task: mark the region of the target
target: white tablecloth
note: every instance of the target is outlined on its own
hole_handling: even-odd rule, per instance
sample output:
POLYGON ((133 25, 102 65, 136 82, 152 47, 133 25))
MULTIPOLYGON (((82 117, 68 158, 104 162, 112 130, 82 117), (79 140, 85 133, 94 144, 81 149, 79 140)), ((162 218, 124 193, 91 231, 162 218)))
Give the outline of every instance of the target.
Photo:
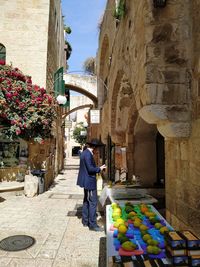
POLYGON ((157 200, 151 196, 146 193, 148 192, 144 189, 138 188, 113 188, 115 187, 109 188, 108 186, 104 186, 104 187, 101 194, 99 198, 99 200, 102 206, 104 206, 106 202, 106 200, 108 197, 111 203, 114 202, 120 203, 122 204, 128 201, 129 201, 134 204, 138 204, 143 203, 148 204, 152 204, 157 202, 157 200))

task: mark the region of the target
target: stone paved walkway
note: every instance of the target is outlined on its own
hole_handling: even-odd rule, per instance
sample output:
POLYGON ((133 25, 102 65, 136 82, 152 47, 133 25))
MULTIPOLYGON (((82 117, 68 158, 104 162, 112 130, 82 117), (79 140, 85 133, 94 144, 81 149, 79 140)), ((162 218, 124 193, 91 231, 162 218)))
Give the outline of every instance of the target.
POLYGON ((91 232, 88 228, 82 227, 81 220, 76 216, 68 216, 68 212, 74 210, 76 206, 82 204, 82 189, 76 186, 76 180, 78 169, 79 159, 67 159, 67 167, 63 174, 58 175, 52 188, 46 192, 33 198, 28 198, 23 195, 23 192, 6 192, 0 194, 0 240, 9 236, 21 234, 30 235, 36 239, 36 244, 26 250, 15 252, 7 252, 0 249, 0 267, 91 267, 105 267, 105 233, 91 232))

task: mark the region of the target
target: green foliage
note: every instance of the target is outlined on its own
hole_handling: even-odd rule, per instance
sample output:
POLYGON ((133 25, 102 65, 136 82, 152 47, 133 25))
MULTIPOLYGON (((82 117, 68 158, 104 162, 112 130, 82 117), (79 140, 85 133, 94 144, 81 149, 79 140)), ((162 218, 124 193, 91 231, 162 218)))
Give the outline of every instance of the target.
POLYGON ((124 0, 120 0, 119 5, 115 8, 113 16, 115 16, 113 17, 119 20, 125 16, 125 2, 124 0))
POLYGON ((87 135, 81 135, 81 131, 86 131, 85 126, 84 128, 83 123, 78 123, 73 132, 73 137, 77 143, 81 144, 79 145, 83 145, 85 144, 87 139, 87 135))
POLYGON ((83 64, 83 68, 85 72, 90 74, 95 75, 96 73, 96 58, 92 57, 90 57, 86 59, 83 64))
POLYGON ((71 34, 72 31, 70 27, 69 26, 65 26, 64 29, 67 34, 71 34))
POLYGON ((71 55, 72 51, 72 48, 69 42, 67 41, 65 41, 66 46, 65 51, 66 49, 66 59, 68 60, 71 55))

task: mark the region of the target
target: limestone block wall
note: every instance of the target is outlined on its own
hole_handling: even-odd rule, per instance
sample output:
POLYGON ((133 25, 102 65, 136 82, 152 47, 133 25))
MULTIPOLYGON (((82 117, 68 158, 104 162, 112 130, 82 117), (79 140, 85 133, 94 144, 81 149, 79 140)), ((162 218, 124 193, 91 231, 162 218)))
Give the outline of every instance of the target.
POLYGON ((53 139, 45 139, 44 144, 40 144, 38 143, 33 141, 33 140, 28 142, 29 156, 28 160, 30 168, 32 169, 36 169, 40 170, 41 169, 45 169, 45 189, 49 189, 48 188, 52 183, 55 176, 55 168, 56 148, 56 144, 55 139, 51 138, 53 139))
MULTIPOLYGON (((47 56, 46 67, 46 74, 45 72, 47 82, 46 86, 47 90, 53 93, 54 89, 54 73, 61 67, 66 68, 66 60, 64 50, 64 26, 63 21, 60 1, 49 0, 50 7, 49 11, 48 32, 48 38, 46 46, 47 47, 46 58, 47 56)), ((57 175, 59 171, 63 169, 64 142, 63 137, 64 135, 62 125, 61 114, 62 110, 57 110, 56 127, 56 144, 55 167, 55 172, 57 175)), ((53 168, 52 171, 53 174, 53 168)))
MULTIPOLYGON (((107 98, 109 103, 113 102, 113 105, 109 105, 109 112, 107 116, 116 113, 118 109, 117 100, 119 104, 121 94, 120 92, 121 80, 124 79, 129 83, 130 90, 134 93, 134 99, 127 105, 134 110, 136 105, 138 110, 141 106, 140 95, 139 90, 143 85, 145 81, 145 72, 144 68, 145 60, 145 53, 143 53, 145 46, 145 42, 144 33, 145 29, 144 24, 145 10, 143 1, 135 1, 134 3, 130 1, 126 1, 126 6, 127 14, 118 24, 112 15, 115 7, 115 1, 113 0, 108 1, 103 22, 100 36, 99 51, 98 56, 99 62, 98 69, 99 75, 102 81, 107 80, 107 89, 108 87, 107 98), (140 33, 140 38, 138 38, 137 33, 140 33), (140 16, 136 15, 140 13, 140 16)), ((102 82, 99 82, 99 87, 98 94, 100 105, 106 101, 104 91, 105 89, 102 82)), ((111 134, 111 124, 114 131, 117 130, 116 124, 118 119, 116 116, 116 121, 112 121, 110 116, 111 123, 109 123, 109 131, 111 134)), ((124 120, 127 120, 127 110, 120 113, 124 116, 124 120)), ((127 130, 129 123, 127 123, 123 128, 124 133, 127 130)), ((108 117, 107 117, 104 124, 108 121, 108 117)), ((119 141, 121 142, 121 139, 119 135, 119 141)), ((122 117, 120 121, 124 121, 122 117)), ((121 129, 119 134, 122 134, 121 129)), ((126 138, 125 134, 124 138, 126 138)))
POLYGON ((6 48, 6 63, 18 67, 26 74, 32 76, 33 83, 37 84, 46 88, 49 90, 52 89, 53 81, 53 74, 59 66, 66 66, 66 60, 64 57, 64 35, 63 22, 61 10, 60 1, 49 0, 33 1, 24 1, 14 0, 8 1, 0 0, 1 11, 0 18, 1 22, 0 27, 0 41, 6 48))
POLYGON ((192 35, 192 45, 194 49, 192 55, 191 92, 190 90, 191 98, 191 106, 190 106, 192 114, 191 121, 191 133, 189 138, 185 139, 170 139, 166 140, 166 194, 167 218, 172 224, 174 226, 179 229, 189 228, 199 236, 200 236, 200 202, 199 198, 200 192, 200 181, 199 177, 200 173, 199 163, 200 159, 200 126, 199 99, 200 95, 199 87, 200 67, 199 63, 200 53, 199 45, 200 31, 198 26, 200 22, 200 17, 198 11, 200 5, 199 1, 191 1, 191 16, 189 21, 192 21, 193 29, 191 33, 192 35))
MULTIPOLYGON (((200 188, 199 169, 200 153, 199 139, 200 133, 200 50, 199 42, 200 38, 200 17, 199 13, 200 5, 199 0, 168 0, 165 9, 154 9, 152 0, 126 0, 126 16, 116 24, 112 11, 115 4, 115 0, 108 0, 100 34, 98 58, 98 74, 103 81, 107 81, 108 92, 105 98, 103 85, 99 85, 98 95, 100 99, 100 107, 102 107, 102 123, 100 132, 104 139, 109 135, 116 144, 128 146, 128 167, 132 172, 142 170, 141 161, 137 161, 137 154, 143 157, 140 153, 143 149, 137 151, 137 143, 150 153, 155 150, 153 143, 148 143, 151 126, 144 125, 139 129, 144 129, 137 134, 138 122, 142 119, 148 124, 154 125, 155 134, 157 129, 165 139, 165 170, 167 219, 177 229, 189 228, 200 236, 200 204, 199 200, 200 188), (124 97, 121 84, 124 77, 132 91, 128 101, 125 101, 124 106, 120 108, 121 101, 124 97)), ((145 163, 142 169, 155 168, 156 159, 153 155, 151 164, 145 163)), ((154 182, 155 172, 148 179, 154 182)), ((146 173, 142 173, 143 178, 146 173)))
MULTIPOLYGON (((117 22, 112 14, 115 7, 115 0, 108 0, 101 30, 98 57, 99 60, 98 71, 101 80, 107 81, 107 94, 105 99, 105 86, 100 82, 98 93, 100 108, 103 103, 102 110, 102 123, 100 128, 101 135, 105 141, 109 134, 116 145, 127 147, 128 171, 128 177, 132 179, 132 174, 142 175, 143 183, 147 185, 151 185, 155 182, 156 176, 156 169, 149 160, 145 160, 145 171, 142 170, 142 165, 144 170, 144 166, 143 162, 140 158, 142 149, 140 149, 142 140, 135 136, 135 131, 138 129, 136 124, 138 116, 138 111, 143 107, 142 98, 142 89, 146 82, 146 30, 145 19, 151 6, 150 1, 126 1, 126 14, 124 18, 117 22), (136 148, 137 143, 137 152, 136 148)), ((155 151, 155 142, 152 138, 151 142, 142 142, 146 149, 143 154, 147 155, 155 151)), ((147 129, 146 136, 150 130, 147 129)), ((154 156, 150 158, 156 158, 154 156)))
POLYGON ((146 77, 145 84, 141 89, 141 99, 143 106, 139 111, 140 115, 149 123, 153 123, 157 124, 158 129, 163 136, 170 137, 188 137, 190 134, 190 121, 191 117, 190 110, 190 96, 191 66, 192 44, 192 33, 191 8, 191 1, 168 1, 167 6, 163 9, 154 9, 150 10, 145 18, 145 22, 146 30, 145 34, 146 40, 146 46, 145 50, 146 54, 146 62, 145 66, 146 72, 146 77))
POLYGON ((0 14, 0 41, 6 48, 6 63, 8 64, 12 63, 14 67, 18 67, 26 74, 32 76, 33 83, 46 87, 46 75, 47 53, 48 30, 49 10, 49 0, 33 1, 17 1, 13 0, 9 1, 0 0, 0 4, 2 12, 0 14))
MULTIPOLYGON (((199 181, 200 170, 199 166, 200 152, 198 148, 200 144, 200 139, 196 135, 196 138, 192 137, 189 141, 185 140, 176 141, 170 140, 166 140, 166 194, 167 220, 177 229, 190 229, 200 237, 200 202, 199 198, 200 190, 200 179, 199 181)), ((198 135, 200 125, 198 122, 198 126, 196 125, 198 129, 198 135)))
POLYGON ((54 89, 53 88, 53 84, 54 74, 56 70, 60 67, 64 67, 65 70, 66 66, 66 60, 64 50, 65 41, 64 40, 64 26, 61 8, 61 4, 60 1, 50 0, 49 0, 50 4, 49 18, 48 25, 48 32, 47 55, 47 67, 46 65, 47 70, 46 74, 47 84, 46 86, 49 91, 54 89))
MULTIPOLYGON (((60 1, 50 0, 39 0, 41 1, 34 0, 28 1, 22 0, 9 0, 11 1, 0 0, 1 11, 0 16, 0 41, 6 48, 6 63, 19 68, 23 73, 31 76, 33 83, 45 88, 53 93, 53 76, 55 71, 61 66, 66 67, 66 58, 64 58, 64 28, 60 1)), ((63 161, 63 155, 62 151, 63 143, 63 139, 62 135, 58 135, 57 143, 58 159, 56 162, 56 169, 62 169, 63 161)), ((52 169, 50 176, 54 175, 52 169)))

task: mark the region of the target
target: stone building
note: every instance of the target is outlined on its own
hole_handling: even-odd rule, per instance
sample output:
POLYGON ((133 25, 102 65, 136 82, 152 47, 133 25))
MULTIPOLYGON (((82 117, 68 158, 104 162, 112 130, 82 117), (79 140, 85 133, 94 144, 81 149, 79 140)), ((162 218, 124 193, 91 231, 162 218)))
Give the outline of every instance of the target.
POLYGON ((84 127, 85 126, 85 135, 87 132, 87 128, 88 124, 87 122, 88 114, 89 110, 93 103, 89 98, 83 95, 79 94, 71 94, 70 97, 70 111, 82 106, 87 106, 87 107, 80 109, 78 109, 66 117, 66 121, 65 126, 66 124, 65 132, 66 140, 66 148, 65 153, 66 151, 66 157, 69 158, 74 155, 76 155, 77 149, 78 148, 80 148, 80 144, 75 141, 73 137, 73 132, 76 127, 82 122, 84 127), (69 122, 69 127, 68 125, 69 122))
POLYGON ((1 11, 0 18, 1 22, 0 27, 0 44, 4 46, 6 51, 6 63, 17 67, 24 73, 32 76, 33 83, 34 83, 49 90, 52 89, 54 72, 61 66, 66 66, 66 60, 64 57, 64 29, 60 3, 59 0, 22 1, 16 0, 18 1, 12 0, 10 1, 0 0, 1 11))
POLYGON ((102 111, 101 124, 99 128, 99 135, 108 148, 107 155, 112 157, 113 153, 111 144, 118 148, 125 148, 128 174, 130 180, 133 174, 140 176, 143 185, 149 187, 165 182, 166 208, 166 218, 177 229, 188 228, 200 236, 200 181, 199 177, 200 173, 199 163, 200 159, 200 124, 199 120, 200 112, 200 91, 199 87, 200 67, 199 28, 200 16, 199 12, 200 4, 198 0, 167 0, 164 8, 158 8, 154 4, 160 1, 146 0, 130 0, 122 1, 108 0, 100 31, 98 57, 98 77, 105 82, 98 84, 98 91, 99 107, 102 111))
MULTIPOLYGON (((0 0, 1 11, 0 16, 0 58, 5 58, 6 63, 19 68, 23 73, 32 77, 33 84, 36 84, 47 89, 47 91, 53 94, 54 80, 54 73, 61 67, 66 68, 66 53, 64 49, 65 45, 64 27, 60 0, 50 0, 30 1, 12 0, 10 1, 0 0)), ((62 167, 63 154, 61 153, 63 140, 62 137, 62 123, 58 123, 59 128, 56 132, 60 133, 58 140, 51 140, 48 149, 45 145, 45 149, 37 146, 35 148, 31 147, 31 151, 38 155, 40 154, 39 148, 42 148, 41 157, 42 158, 36 157, 38 162, 48 159, 51 167, 47 169, 51 169, 49 176, 53 177, 55 167, 53 163, 56 159, 56 172, 58 172, 62 167), (57 149, 54 148, 56 144, 57 149)))
POLYGON ((69 157, 74 154, 72 151, 74 149, 76 155, 76 151, 81 145, 77 143, 71 138, 73 134, 72 134, 77 124, 83 122, 85 130, 85 135, 87 131, 87 140, 91 139, 96 136, 97 130, 97 125, 92 123, 91 122, 91 112, 97 108, 97 77, 93 75, 89 75, 81 73, 81 74, 66 73, 64 76, 65 83, 65 87, 71 91, 77 93, 70 93, 70 109, 65 113, 64 118, 66 118, 66 124, 65 122, 66 129, 65 133, 66 137, 65 139, 66 143, 66 156, 69 157))

